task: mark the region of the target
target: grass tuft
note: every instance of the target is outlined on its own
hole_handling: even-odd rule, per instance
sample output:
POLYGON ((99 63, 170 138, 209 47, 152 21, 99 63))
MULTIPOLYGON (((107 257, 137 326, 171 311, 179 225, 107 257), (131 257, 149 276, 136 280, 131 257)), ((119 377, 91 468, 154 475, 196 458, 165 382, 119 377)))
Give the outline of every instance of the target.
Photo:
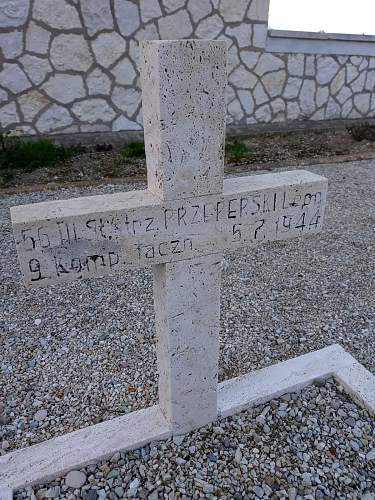
POLYGON ((375 141, 375 125, 365 122, 366 123, 357 124, 347 128, 348 133, 353 137, 353 139, 359 142, 364 140, 371 141, 375 141))
POLYGON ((132 141, 127 144, 122 150, 122 154, 124 158, 136 159, 140 159, 145 158, 145 147, 143 142, 141 141, 132 141))
POLYGON ((239 140, 231 140, 226 142, 225 149, 226 158, 228 162, 235 162, 240 161, 246 159, 250 156, 251 152, 244 142, 239 140))
POLYGON ((22 169, 28 171, 32 171, 38 168, 43 167, 51 166, 60 161, 68 159, 77 152, 77 148, 66 148, 62 146, 54 144, 48 140, 44 139, 36 141, 21 141, 9 148, 4 149, 0 151, 0 169, 3 170, 22 169))

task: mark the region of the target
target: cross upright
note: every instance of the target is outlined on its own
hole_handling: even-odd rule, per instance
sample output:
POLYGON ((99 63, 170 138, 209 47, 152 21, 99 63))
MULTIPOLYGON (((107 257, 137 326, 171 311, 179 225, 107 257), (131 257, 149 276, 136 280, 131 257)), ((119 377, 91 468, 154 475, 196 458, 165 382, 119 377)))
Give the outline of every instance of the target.
POLYGON ((221 264, 223 252, 261 243, 317 233, 322 227, 327 188, 327 179, 305 171, 295 171, 235 178, 223 180, 226 109, 225 103, 227 48, 225 41, 144 41, 141 51, 144 125, 149 189, 21 206, 12 208, 12 218, 16 243, 24 281, 27 286, 40 286, 113 274, 129 268, 152 266, 154 273, 154 293, 159 381, 159 406, 173 434, 182 434, 216 420, 218 413, 217 389, 218 377, 221 264))

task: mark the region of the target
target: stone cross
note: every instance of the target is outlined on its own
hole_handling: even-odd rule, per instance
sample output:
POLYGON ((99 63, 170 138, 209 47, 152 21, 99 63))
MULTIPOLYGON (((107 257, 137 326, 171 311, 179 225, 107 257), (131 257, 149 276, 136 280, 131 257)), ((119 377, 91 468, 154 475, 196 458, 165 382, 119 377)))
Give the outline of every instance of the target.
POLYGON ((225 102, 227 46, 225 41, 182 40, 144 42, 141 50, 144 124, 148 175, 148 190, 48 202, 12 208, 12 219, 18 254, 24 281, 27 286, 41 286, 109 275, 130 268, 153 266, 159 385, 159 405, 174 434, 182 434, 217 419, 217 407, 221 265, 223 252, 260 243, 316 234, 322 227, 327 188, 327 179, 305 171, 296 171, 223 179, 226 106, 225 102))

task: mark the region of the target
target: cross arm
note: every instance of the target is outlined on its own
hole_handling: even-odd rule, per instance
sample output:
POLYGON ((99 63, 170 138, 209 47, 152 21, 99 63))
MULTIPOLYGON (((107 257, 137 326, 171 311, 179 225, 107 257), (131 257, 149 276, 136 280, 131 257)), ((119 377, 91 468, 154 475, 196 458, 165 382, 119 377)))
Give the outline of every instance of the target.
POLYGON ((319 232, 322 226, 327 189, 327 179, 305 171, 291 171, 278 173, 234 178, 225 180, 223 194, 208 195, 179 200, 163 201, 148 191, 136 191, 125 193, 96 196, 15 207, 11 209, 12 222, 17 250, 24 282, 29 286, 44 286, 55 283, 109 275, 130 268, 135 268, 188 259, 266 242, 286 239, 319 232))

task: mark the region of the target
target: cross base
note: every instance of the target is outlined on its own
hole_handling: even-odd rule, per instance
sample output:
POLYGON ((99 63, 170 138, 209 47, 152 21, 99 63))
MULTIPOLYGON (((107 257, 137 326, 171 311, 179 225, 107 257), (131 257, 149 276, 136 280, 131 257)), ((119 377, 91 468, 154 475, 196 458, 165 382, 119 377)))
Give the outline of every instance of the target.
MULTIPOLYGON (((44 483, 63 475, 72 469, 79 468, 109 458, 118 451, 128 451, 142 447, 149 443, 169 438, 173 435, 158 405, 60 436, 33 446, 10 453, 0 458, 0 500, 11 500, 13 490, 29 485, 44 483)), ((317 380, 322 380, 333 377, 357 403, 375 415, 375 377, 338 344, 285 361, 221 383, 218 388, 218 418, 224 418, 279 397, 285 393, 297 391, 317 380)))

